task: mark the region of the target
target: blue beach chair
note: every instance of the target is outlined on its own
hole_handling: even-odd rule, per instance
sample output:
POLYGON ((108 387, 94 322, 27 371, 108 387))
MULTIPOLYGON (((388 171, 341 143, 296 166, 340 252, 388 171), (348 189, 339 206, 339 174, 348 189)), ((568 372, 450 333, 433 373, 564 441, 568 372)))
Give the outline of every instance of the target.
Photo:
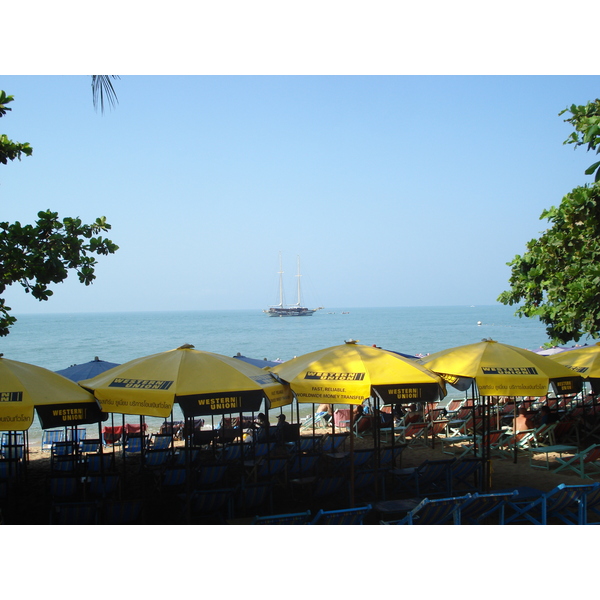
POLYGON ((600 483, 585 485, 574 485, 560 484, 547 493, 531 490, 520 493, 514 502, 508 503, 514 511, 504 522, 508 523, 529 522, 535 524, 544 525, 548 523, 548 519, 555 518, 567 524, 585 524, 587 520, 586 514, 587 508, 586 497, 590 494, 597 494, 600 483))
POLYGON ((321 451, 327 453, 333 453, 337 451, 344 443, 349 436, 348 433, 335 434, 330 434, 326 435, 321 445, 321 451))
POLYGON ((46 451, 51 450, 54 443, 64 441, 64 430, 44 430, 42 434, 41 449, 42 451, 46 451))
MULTIPOLYGON (((233 515, 233 505, 235 494, 235 489, 231 488, 218 488, 220 489, 198 490, 193 491, 189 499, 189 508, 191 516, 199 518, 202 520, 210 519, 212 521, 223 523, 233 515)), ((188 500, 185 495, 178 496, 184 503, 188 500)))
POLYGON ((488 523, 492 518, 496 524, 504 525, 504 510, 506 503, 519 494, 516 490, 511 493, 496 493, 482 494, 476 493, 462 503, 459 508, 458 517, 460 524, 480 524, 484 522, 488 523))
POLYGON ((77 502, 73 503, 56 503, 52 505, 50 520, 50 524, 65 525, 96 525, 99 521, 99 506, 97 502, 77 502))
POLYGON ((290 459, 287 468, 287 474, 288 478, 295 478, 309 476, 315 474, 321 457, 319 454, 297 454, 290 459))
POLYGON ((371 510, 373 506, 369 505, 362 507, 338 510, 331 510, 329 511, 319 510, 310 524, 315 525, 362 525, 365 517, 371 510))
POLYGON ((435 499, 424 498, 415 508, 409 511, 405 517, 396 521, 380 521, 380 524, 389 525, 427 525, 460 524, 459 512, 461 504, 471 496, 468 493, 467 496, 435 499))
POLYGON ((252 513, 256 511, 258 507, 266 507, 269 513, 273 511, 272 494, 273 485, 269 482, 262 482, 246 485, 242 485, 236 490, 235 501, 235 506, 245 514, 252 513))
POLYGON ((203 464, 198 470, 195 476, 195 486, 200 489, 214 485, 221 482, 230 466, 226 464, 203 464))
POLYGON ((311 518, 311 512, 309 511, 298 513, 293 513, 276 515, 262 516, 256 516, 251 524, 254 525, 303 525, 308 524, 311 518))
POLYGON ((463 492, 481 492, 483 480, 483 460, 480 458, 463 458, 451 464, 450 476, 451 482, 451 493, 453 494, 458 491, 463 492))
POLYGON ((421 497, 433 495, 446 496, 451 493, 451 470, 456 460, 454 459, 443 460, 425 461, 417 467, 400 469, 393 469, 390 471, 400 489, 409 492, 417 497, 421 497))
POLYGON ((96 475, 87 477, 88 488, 88 492, 92 497, 107 498, 112 495, 118 495, 120 483, 120 476, 116 474, 109 475, 96 475))
POLYGON ((102 524, 109 525, 123 525, 142 522, 143 518, 143 504, 141 499, 129 499, 131 500, 109 501, 102 502, 102 524))

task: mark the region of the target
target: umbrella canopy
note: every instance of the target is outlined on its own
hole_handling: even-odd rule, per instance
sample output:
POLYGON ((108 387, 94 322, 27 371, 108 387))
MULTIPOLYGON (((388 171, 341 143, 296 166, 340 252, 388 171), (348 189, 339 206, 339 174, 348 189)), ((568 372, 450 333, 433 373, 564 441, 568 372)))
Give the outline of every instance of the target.
POLYGON ((276 379, 272 374, 237 359, 213 353, 195 350, 193 346, 187 344, 176 349, 132 360, 90 379, 79 382, 81 386, 93 392, 103 409, 108 412, 160 417, 165 419, 171 412, 175 401, 179 403, 186 417, 258 410, 262 401, 265 397, 272 408, 291 403, 292 399, 289 387, 276 379))
POLYGON ((480 342, 444 350, 424 357, 420 362, 439 375, 453 386, 466 378, 475 380, 481 396, 542 396, 546 394, 551 383, 557 394, 575 393, 581 390, 581 379, 578 374, 548 357, 540 355, 528 350, 500 343, 490 339, 485 339, 480 342))
POLYGON ((393 403, 404 402, 429 402, 445 396, 445 385, 440 377, 415 361, 404 357, 400 354, 350 341, 342 345, 327 348, 302 355, 274 367, 270 370, 290 384, 300 403, 330 403, 358 405, 371 396, 374 389, 385 402, 393 403))
POLYGON ((73 381, 77 382, 83 380, 92 378, 105 371, 119 365, 118 363, 114 363, 101 360, 96 356, 94 360, 81 364, 77 364, 55 372, 73 381))
POLYGON ((95 423, 106 418, 102 413, 94 397, 71 380, 41 367, 3 358, 0 354, 0 431, 23 431, 28 429, 33 422, 34 406, 37 411, 43 428, 95 423))
POLYGON ((551 360, 575 371, 585 378, 590 380, 594 393, 598 393, 600 389, 599 381, 594 380, 600 380, 600 341, 595 344, 590 346, 586 346, 563 352, 552 356, 551 360))

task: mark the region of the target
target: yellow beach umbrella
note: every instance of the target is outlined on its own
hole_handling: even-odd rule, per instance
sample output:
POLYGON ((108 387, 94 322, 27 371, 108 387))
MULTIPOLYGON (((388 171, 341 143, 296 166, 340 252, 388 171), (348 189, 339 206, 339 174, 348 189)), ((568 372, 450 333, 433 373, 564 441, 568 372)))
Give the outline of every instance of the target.
POLYGON ((562 352, 558 354, 555 354, 550 357, 553 361, 569 368, 577 372, 584 378, 590 380, 594 393, 599 393, 600 387, 597 380, 600 380, 600 341, 595 344, 562 352))
MULTIPOLYGON (((443 380, 414 360, 406 358, 399 354, 378 348, 359 344, 354 339, 343 344, 308 353, 269 369, 291 385, 299 403, 322 403, 359 405, 372 396, 381 398, 385 403, 420 402, 432 402, 445 396, 445 386, 443 380)), ((353 414, 350 410, 350 506, 354 504, 354 462, 352 457, 354 452, 353 414)))
POLYGON ((25 431, 31 426, 34 414, 34 407, 37 411, 43 428, 75 425, 98 422, 107 416, 102 414, 95 398, 74 382, 45 368, 4 358, 0 354, 0 431, 25 431))
POLYGON ((197 350, 187 344, 176 349, 132 360, 102 373, 93 378, 78 382, 82 387, 93 392, 105 412, 166 418, 171 412, 174 402, 179 403, 186 417, 200 416, 258 410, 263 399, 267 400, 269 407, 274 408, 291 403, 292 397, 288 386, 280 382, 269 372, 239 360, 222 355, 197 350))
POLYGON ((551 383, 557 394, 575 393, 581 390, 581 379, 578 374, 551 359, 528 350, 494 341, 490 339, 485 339, 480 342, 448 349, 423 357, 419 362, 438 374, 447 382, 453 384, 464 378, 474 379, 480 394, 484 396, 542 396, 546 394, 551 383))
MULTIPOLYGON (((460 386, 467 379, 474 380, 483 400, 483 413, 485 417, 482 434, 489 429, 490 406, 485 403, 488 396, 532 396, 537 397, 545 395, 551 384, 556 394, 566 394, 580 392, 582 384, 581 378, 578 374, 546 357, 525 349, 497 342, 490 339, 483 339, 481 342, 447 349, 422 358, 420 362, 443 377, 449 384, 460 386)), ((491 455, 488 438, 488 442, 484 448, 484 455, 486 468, 485 479, 487 488, 491 488, 491 455)), ((517 460, 516 444, 513 460, 517 460)))
POLYGON ((569 368, 579 373, 583 378, 600 378, 600 341, 595 344, 590 346, 586 346, 565 351, 551 356, 552 360, 569 368))
POLYGON ((411 402, 430 402, 445 396, 445 385, 440 377, 415 361, 389 351, 348 341, 344 344, 307 353, 269 369, 290 385, 300 403, 327 403, 357 405, 372 396, 373 389, 385 403, 411 402))

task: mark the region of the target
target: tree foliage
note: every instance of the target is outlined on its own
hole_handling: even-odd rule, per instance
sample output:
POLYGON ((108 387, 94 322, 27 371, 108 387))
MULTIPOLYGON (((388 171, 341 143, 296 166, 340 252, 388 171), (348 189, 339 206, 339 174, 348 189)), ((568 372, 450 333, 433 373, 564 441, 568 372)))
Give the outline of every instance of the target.
MULTIPOLYGON (((584 172, 589 175, 595 174, 595 182, 578 187, 564 196, 559 206, 544 210, 539 219, 548 219, 550 226, 538 239, 531 239, 526 245, 527 250, 523 256, 518 255, 508 264, 511 268, 510 289, 499 296, 498 301, 508 305, 522 304, 515 311, 518 316, 537 317, 545 324, 548 335, 555 344, 577 341, 584 335, 595 337, 600 333, 600 162, 595 162, 584 172)), ((587 145, 588 150, 600 151, 600 99, 583 106, 572 106, 559 114, 570 112, 572 117, 565 119, 577 129, 564 144, 587 145)))
MULTIPOLYGON (((0 294, 4 293, 8 286, 17 283, 38 300, 48 300, 53 293, 49 286, 64 281, 72 269, 76 272, 80 282, 89 285, 95 278, 94 269, 97 261, 94 255, 113 254, 119 247, 111 241, 98 235, 111 229, 105 217, 97 218, 93 224, 85 224, 78 218, 67 217, 60 220, 58 214, 49 209, 38 213, 38 219, 34 225, 16 223, 0 222, 0 294)), ((22 154, 30 157, 33 149, 27 144, 14 143, 2 135, 0 139, 0 161, 7 165, 8 160, 20 159, 22 154)), ((8 335, 10 327, 17 319, 10 315, 11 308, 6 305, 4 299, 0 297, 0 336, 8 335)), ((6 106, 14 99, 0 90, 0 118, 12 109, 6 106)))
MULTIPOLYGON (((591 151, 595 150, 597 154, 600 153, 600 100, 596 99, 594 102, 590 102, 584 106, 579 106, 573 105, 559 114, 570 112, 572 116, 564 121, 571 123, 576 129, 564 143, 567 144, 575 144, 575 147, 587 145, 587 150, 591 151)), ((595 183, 600 182, 600 160, 586 169, 585 174, 590 175, 595 174, 595 183)))

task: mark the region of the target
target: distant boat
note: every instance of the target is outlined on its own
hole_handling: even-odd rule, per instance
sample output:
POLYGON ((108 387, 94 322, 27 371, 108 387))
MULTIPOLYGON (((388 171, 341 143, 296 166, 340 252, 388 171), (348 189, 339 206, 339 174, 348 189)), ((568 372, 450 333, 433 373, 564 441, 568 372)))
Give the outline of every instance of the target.
POLYGON ((312 309, 302 306, 301 303, 300 262, 299 256, 298 258, 297 289, 298 300, 296 304, 286 306, 284 303, 283 284, 283 273, 280 252, 279 286, 279 304, 271 307, 263 311, 271 317, 287 317, 310 316, 324 307, 312 309))

